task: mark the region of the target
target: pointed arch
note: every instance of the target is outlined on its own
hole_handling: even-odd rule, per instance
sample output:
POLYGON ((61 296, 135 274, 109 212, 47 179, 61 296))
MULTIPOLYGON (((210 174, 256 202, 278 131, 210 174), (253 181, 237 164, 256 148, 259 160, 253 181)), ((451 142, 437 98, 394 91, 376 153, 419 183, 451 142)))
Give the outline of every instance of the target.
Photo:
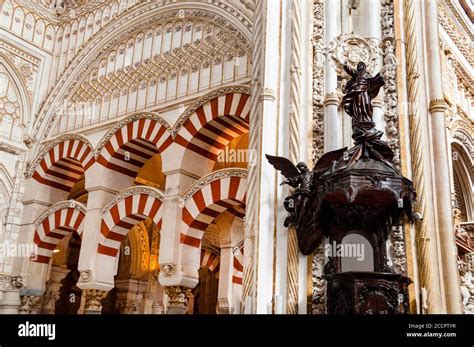
POLYGON ((59 189, 68 192, 86 171, 95 161, 93 148, 88 139, 82 135, 74 134, 67 134, 61 136, 46 144, 35 159, 26 174, 26 177, 32 177, 39 183, 59 189))
POLYGON ((139 222, 149 218, 161 229, 162 213, 161 207, 164 196, 156 189, 145 186, 135 186, 125 190, 112 199, 107 204, 102 210, 101 238, 97 250, 99 254, 111 257, 116 257, 119 251, 121 242, 124 240, 129 230, 139 222))
POLYGON ((71 232, 76 231, 81 237, 83 228, 83 221, 86 211, 85 206, 78 202, 72 200, 68 201, 63 201, 55 204, 39 216, 35 223, 35 232, 33 241, 38 247, 38 253, 35 262, 48 264, 54 250, 62 239, 71 232))
POLYGON ((135 178, 139 170, 147 160, 156 154, 163 152, 172 142, 169 124, 162 117, 157 114, 151 113, 139 113, 128 117, 118 123, 106 133, 97 147, 98 157, 98 162, 104 166, 112 170, 126 175, 135 178))

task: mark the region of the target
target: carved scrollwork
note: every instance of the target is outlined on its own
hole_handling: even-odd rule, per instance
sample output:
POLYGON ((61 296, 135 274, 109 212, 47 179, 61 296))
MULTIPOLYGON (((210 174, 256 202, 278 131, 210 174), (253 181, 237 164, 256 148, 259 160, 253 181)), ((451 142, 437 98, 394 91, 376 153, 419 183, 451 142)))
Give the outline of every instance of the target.
POLYGON ((378 42, 373 38, 363 37, 355 33, 342 33, 330 42, 328 49, 328 53, 333 61, 337 74, 341 76, 348 76, 342 65, 347 64, 351 69, 356 69, 357 64, 362 61, 366 63, 366 70, 372 74, 377 67, 378 54, 379 54, 378 42))

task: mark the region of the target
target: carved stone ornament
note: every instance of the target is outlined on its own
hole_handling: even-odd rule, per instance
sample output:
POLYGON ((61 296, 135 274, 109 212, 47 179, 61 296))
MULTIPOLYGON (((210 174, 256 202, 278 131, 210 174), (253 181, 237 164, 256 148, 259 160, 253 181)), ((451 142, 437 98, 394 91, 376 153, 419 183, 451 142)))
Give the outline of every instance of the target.
POLYGON ((95 289, 87 289, 83 290, 83 295, 85 295, 85 306, 84 310, 87 311, 91 311, 100 312, 102 308, 101 300, 102 300, 106 297, 108 292, 106 291, 95 289))
POLYGON ((80 277, 79 281, 82 282, 90 282, 92 278, 92 271, 90 270, 82 270, 84 271, 80 271, 80 277))
POLYGON ((21 305, 19 309, 19 313, 28 314, 30 314, 32 310, 34 305, 39 301, 40 297, 41 296, 22 296, 20 297, 21 303, 21 305))
POLYGON ((358 63, 362 61, 366 63, 366 70, 372 74, 377 67, 377 62, 379 54, 378 42, 373 38, 363 37, 355 33, 344 33, 339 35, 330 42, 328 49, 328 53, 334 64, 337 74, 341 76, 347 76, 347 75, 343 67, 346 63, 351 69, 356 69, 358 63))
POLYGON ((161 264, 160 269, 160 274, 165 277, 170 277, 176 274, 177 270, 177 265, 174 263, 168 263, 164 264, 161 264))
POLYGON ((166 287, 165 292, 168 297, 168 313, 173 314, 182 314, 186 313, 188 302, 188 296, 191 290, 188 288, 177 286, 173 286, 171 287, 166 287))

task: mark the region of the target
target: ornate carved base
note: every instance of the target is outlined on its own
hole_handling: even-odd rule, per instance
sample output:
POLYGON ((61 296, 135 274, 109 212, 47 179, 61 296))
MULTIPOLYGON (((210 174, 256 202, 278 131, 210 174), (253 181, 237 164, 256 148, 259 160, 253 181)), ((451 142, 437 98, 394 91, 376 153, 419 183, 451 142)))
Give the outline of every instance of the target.
POLYGON ((345 272, 343 273, 337 273, 325 276, 328 282, 327 287, 328 313, 333 314, 408 314, 408 285, 412 282, 409 278, 399 274, 371 272, 345 272))

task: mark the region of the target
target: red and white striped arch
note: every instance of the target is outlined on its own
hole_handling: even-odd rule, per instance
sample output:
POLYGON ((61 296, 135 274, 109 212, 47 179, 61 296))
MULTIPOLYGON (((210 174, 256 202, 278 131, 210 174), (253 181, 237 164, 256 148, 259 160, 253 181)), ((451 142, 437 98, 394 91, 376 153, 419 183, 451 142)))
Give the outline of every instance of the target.
POLYGON ((202 105, 196 108, 194 112, 182 123, 178 130, 175 138, 175 142, 192 151, 214 161, 217 160, 218 155, 232 140, 249 131, 249 123, 250 99, 248 94, 240 93, 229 93, 218 96, 202 105))
POLYGON ((73 201, 63 201, 52 206, 37 219, 34 237, 34 241, 38 248, 38 253, 36 258, 34 261, 42 263, 49 263, 52 253, 64 236, 71 232, 76 231, 81 237, 83 229, 83 220, 85 216, 85 207, 80 203, 73 201))
POLYGON ((201 253, 201 261, 200 263, 201 267, 208 268, 211 272, 218 271, 219 269, 220 259, 220 255, 215 252, 211 250, 206 248, 202 248, 201 253))
POLYGON ((102 219, 101 230, 102 238, 98 246, 98 253, 109 256, 115 257, 118 253, 121 243, 125 238, 129 230, 139 222, 149 218, 157 225, 158 229, 161 229, 162 213, 161 207, 163 198, 160 192, 156 189, 150 187, 140 186, 134 186, 124 191, 118 195, 107 204, 102 211, 102 219))
POLYGON ((233 267, 233 271, 232 282, 235 284, 242 285, 243 279, 243 266, 244 262, 243 247, 242 247, 234 254, 233 267))
POLYGON ((184 195, 184 205, 182 215, 184 230, 180 236, 180 241, 182 248, 181 256, 183 263, 190 264, 195 264, 199 263, 199 251, 203 234, 209 225, 218 215, 227 210, 235 209, 242 206, 245 206, 247 185, 246 170, 242 169, 224 169, 212 173, 195 182, 184 195))
POLYGON ((73 186, 94 162, 93 148, 89 142, 85 137, 78 135, 65 135, 58 138, 44 148, 41 152, 28 171, 27 176, 32 175, 33 178, 40 183, 69 192, 73 186))
POLYGON ((112 170, 129 176, 135 178, 138 172, 145 162, 156 154, 164 151, 172 142, 169 126, 159 115, 148 114, 143 114, 133 115, 120 122, 106 134, 98 147, 99 154, 98 161, 104 166, 112 170))

